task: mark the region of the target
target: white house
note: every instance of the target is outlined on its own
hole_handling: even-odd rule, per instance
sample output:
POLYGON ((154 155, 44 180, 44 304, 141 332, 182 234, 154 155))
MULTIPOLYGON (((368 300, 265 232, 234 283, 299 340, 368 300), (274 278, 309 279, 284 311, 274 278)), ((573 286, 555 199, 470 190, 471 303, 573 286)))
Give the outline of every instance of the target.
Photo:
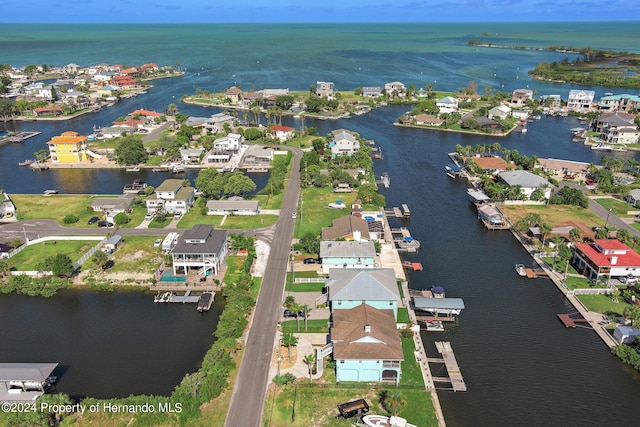
POLYGON ((385 91, 387 95, 391 96, 395 93, 399 96, 404 96, 406 89, 405 85, 402 82, 396 81, 393 82, 385 83, 385 91))
POLYGON ((317 81, 316 86, 316 95, 320 97, 325 97, 329 98, 333 97, 334 93, 334 83, 332 82, 317 81))
POLYGON ((270 130, 279 141, 284 142, 292 138, 293 138, 295 132, 295 128, 287 126, 271 126, 270 130))
POLYGON ((517 89, 512 92, 511 104, 516 107, 522 107, 527 105, 527 100, 533 100, 533 90, 527 89, 517 89))
POLYGON ((178 179, 167 179, 161 185, 156 188, 154 193, 145 199, 147 211, 150 215, 162 208, 166 213, 173 214, 177 213, 182 214, 187 213, 193 204, 195 197, 195 189, 191 187, 184 187, 184 180, 178 179))
POLYGON ((587 90, 570 90, 569 93, 567 103, 567 109, 571 111, 581 112, 585 112, 590 109, 594 99, 595 91, 587 90))
POLYGON ((640 335, 640 330, 629 326, 619 325, 615 328, 613 336, 621 344, 625 344, 634 343, 640 335))
POLYGON ((458 111, 459 99, 452 97, 448 96, 436 101, 436 105, 439 109, 440 114, 451 113, 458 111))
POLYGON ((358 139, 352 134, 346 131, 342 131, 335 134, 333 141, 329 145, 332 153, 332 157, 334 158, 339 155, 345 155, 350 156, 355 153, 359 151, 360 147, 360 143, 358 139))
POLYGON ((511 113, 511 108, 505 105, 501 104, 493 108, 488 111, 488 118, 491 119, 498 118, 502 120, 508 118, 511 113))
POLYGON ((206 205, 207 207, 207 215, 237 215, 241 216, 246 215, 255 215, 259 214, 259 202, 256 200, 237 200, 209 200, 206 205))
POLYGON ((186 275, 189 271, 196 270, 202 275, 207 271, 212 271, 216 275, 224 262, 228 251, 227 246, 227 230, 214 229, 212 225, 197 224, 190 230, 185 231, 178 239, 177 243, 171 250, 171 254, 173 262, 173 271, 174 275, 182 274, 186 275))
POLYGON ((577 271, 585 275, 587 278, 597 280, 603 276, 607 278, 615 277, 640 276, 640 255, 627 245, 615 239, 597 239, 591 243, 576 244, 573 261, 577 271))
POLYGON ((628 192, 630 193, 625 197, 625 200, 635 206, 638 206, 638 202, 640 202, 640 189, 634 189, 628 192))
POLYGON ((230 133, 223 137, 216 139, 213 143, 213 150, 218 153, 223 152, 228 153, 230 152, 237 153, 240 148, 243 137, 239 134, 234 133, 230 133))
POLYGON ((218 113, 211 116, 203 126, 203 128, 207 129, 213 133, 218 133, 224 130, 224 125, 227 124, 232 125, 234 121, 234 117, 230 115, 223 113, 218 113))
POLYGON ((524 170, 513 170, 499 173, 498 175, 508 186, 520 186, 523 194, 528 198, 530 198, 532 194, 537 188, 544 188, 544 197, 548 199, 551 195, 551 186, 550 182, 540 176, 524 170))

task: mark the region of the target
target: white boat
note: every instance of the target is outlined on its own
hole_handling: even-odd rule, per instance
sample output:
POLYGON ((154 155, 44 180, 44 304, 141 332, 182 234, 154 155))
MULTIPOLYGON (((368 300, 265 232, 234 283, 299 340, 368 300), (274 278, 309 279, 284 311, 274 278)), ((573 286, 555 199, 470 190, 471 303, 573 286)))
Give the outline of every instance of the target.
POLYGON ((140 168, 138 167, 128 167, 124 170, 127 172, 136 172, 140 171, 140 168))
POLYGON ((613 148, 609 146, 602 143, 599 143, 599 144, 591 146, 591 150, 608 151, 613 151, 613 148))
POLYGON ((444 331, 444 327, 442 321, 429 319, 425 323, 425 324, 427 331, 444 331))
POLYGON ((526 276, 526 273, 524 264, 516 264, 515 267, 516 270, 518 275, 524 277, 526 276))

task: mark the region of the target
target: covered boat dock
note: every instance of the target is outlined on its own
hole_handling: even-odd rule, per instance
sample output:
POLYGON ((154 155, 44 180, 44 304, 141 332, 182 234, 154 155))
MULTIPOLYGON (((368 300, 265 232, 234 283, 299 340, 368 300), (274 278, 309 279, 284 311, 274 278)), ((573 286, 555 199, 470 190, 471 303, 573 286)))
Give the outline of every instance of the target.
POLYGON ((57 363, 0 363, 0 402, 33 402, 45 393, 45 389, 55 383, 55 377, 51 375, 58 365, 57 363))
POLYGON ((414 296, 412 300, 414 310, 419 313, 416 313, 418 320, 426 321, 427 320, 436 320, 453 321, 461 312, 465 307, 462 298, 433 298, 414 296))

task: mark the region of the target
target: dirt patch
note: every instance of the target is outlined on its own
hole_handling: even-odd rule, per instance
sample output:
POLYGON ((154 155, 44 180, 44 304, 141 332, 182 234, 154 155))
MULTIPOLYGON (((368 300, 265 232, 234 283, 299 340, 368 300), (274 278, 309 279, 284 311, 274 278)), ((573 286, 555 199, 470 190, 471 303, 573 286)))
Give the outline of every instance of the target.
POLYGON ((276 365, 278 362, 278 354, 280 354, 280 369, 287 369, 291 368, 296 364, 297 356, 297 349, 295 346, 291 348, 291 356, 289 359, 289 350, 287 346, 280 346, 280 352, 276 351, 273 355, 273 361, 276 365))

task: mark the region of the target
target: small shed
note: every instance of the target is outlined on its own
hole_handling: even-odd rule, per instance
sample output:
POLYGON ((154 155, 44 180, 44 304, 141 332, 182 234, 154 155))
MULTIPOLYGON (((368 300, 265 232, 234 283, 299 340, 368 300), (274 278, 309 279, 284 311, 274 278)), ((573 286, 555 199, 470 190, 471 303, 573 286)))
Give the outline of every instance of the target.
POLYGON ((107 240, 103 246, 102 251, 110 254, 116 251, 124 242, 124 240, 122 236, 118 235, 113 235, 107 240))
POLYGON ((635 342, 637 336, 640 336, 640 330, 629 326, 620 325, 615 328, 614 333, 614 337, 619 343, 623 344, 627 344, 635 342))

